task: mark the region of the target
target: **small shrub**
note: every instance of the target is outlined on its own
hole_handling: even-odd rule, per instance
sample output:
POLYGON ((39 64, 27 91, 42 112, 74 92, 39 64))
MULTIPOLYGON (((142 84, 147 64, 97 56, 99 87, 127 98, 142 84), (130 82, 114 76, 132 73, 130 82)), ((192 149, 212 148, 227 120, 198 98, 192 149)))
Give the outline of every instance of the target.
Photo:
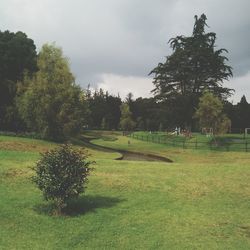
POLYGON ((57 213, 60 214, 63 207, 65 207, 70 199, 78 197, 80 193, 84 193, 88 179, 87 178, 90 173, 92 169, 88 166, 92 163, 86 160, 88 156, 85 151, 73 149, 70 145, 66 144, 54 149, 49 151, 40 155, 43 155, 34 168, 35 172, 35 176, 32 177, 33 181, 43 193, 44 199, 54 201, 57 209, 57 213))

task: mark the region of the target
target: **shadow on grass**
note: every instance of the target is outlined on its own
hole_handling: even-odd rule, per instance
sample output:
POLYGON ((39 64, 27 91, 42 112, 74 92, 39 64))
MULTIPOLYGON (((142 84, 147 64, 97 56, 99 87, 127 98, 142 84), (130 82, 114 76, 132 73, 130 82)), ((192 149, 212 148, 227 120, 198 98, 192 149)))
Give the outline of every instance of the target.
MULTIPOLYGON (((96 209, 101 208, 109 208, 114 206, 120 202, 124 201, 125 200, 119 198, 113 197, 97 196, 93 196, 88 195, 80 197, 79 198, 75 200, 71 200, 68 204, 62 211, 62 215, 69 216, 78 216, 83 215, 89 212, 95 212, 96 209)), ((51 202, 49 202, 45 204, 40 204, 34 207, 34 209, 37 213, 41 214, 50 215, 55 215, 56 208, 54 204, 51 202)))

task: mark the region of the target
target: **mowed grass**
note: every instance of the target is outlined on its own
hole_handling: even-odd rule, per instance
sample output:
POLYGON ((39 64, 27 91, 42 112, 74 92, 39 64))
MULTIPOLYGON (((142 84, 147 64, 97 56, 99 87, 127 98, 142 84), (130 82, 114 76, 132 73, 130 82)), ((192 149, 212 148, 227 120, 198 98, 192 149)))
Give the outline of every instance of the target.
MULTIPOLYGON (((162 155, 171 159, 174 163, 123 161, 114 160, 119 154, 89 150, 92 159, 96 160, 95 169, 90 178, 86 193, 80 197, 79 201, 71 203, 64 216, 54 216, 50 214, 51 205, 44 201, 40 192, 31 182, 30 178, 33 173, 30 168, 39 158, 39 152, 57 145, 44 141, 0 136, 0 249, 250 249, 250 154, 246 153, 185 150, 168 147, 160 144, 149 143, 129 138, 115 134, 118 140, 97 139, 92 142, 109 147, 162 155), (14 142, 11 148, 6 147, 6 142, 14 142)), ((105 138, 110 135, 106 131, 105 138)))

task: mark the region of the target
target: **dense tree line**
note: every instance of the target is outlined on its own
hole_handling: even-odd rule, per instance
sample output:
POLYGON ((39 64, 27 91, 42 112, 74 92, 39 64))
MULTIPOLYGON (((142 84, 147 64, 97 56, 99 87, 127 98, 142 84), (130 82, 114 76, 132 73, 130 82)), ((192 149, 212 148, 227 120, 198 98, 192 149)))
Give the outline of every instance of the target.
POLYGON ((108 130, 117 129, 119 128, 120 117, 121 115, 120 106, 122 103, 122 99, 118 96, 114 96, 109 94, 107 90, 104 94, 104 91, 102 89, 96 90, 92 94, 88 87, 86 92, 87 94, 87 100, 89 113, 88 114, 87 120, 87 124, 89 128, 98 129, 104 129, 108 130))
POLYGON ((206 21, 206 16, 202 14, 200 18, 196 17, 192 35, 189 37, 179 36, 170 40, 170 44, 173 50, 172 55, 168 56, 165 62, 160 64, 150 73, 154 75, 154 97, 148 98, 139 97, 135 99, 130 92, 123 101, 119 95, 115 96, 101 89, 91 91, 88 87, 85 91, 76 83, 67 59, 63 54, 63 50, 52 44, 45 44, 37 54, 35 42, 22 32, 13 33, 8 31, 0 32, 0 131, 29 132, 34 132, 45 138, 55 140, 62 140, 79 133, 84 129, 122 130, 148 130, 152 131, 172 129, 176 127, 190 127, 195 130, 204 125, 200 117, 200 125, 195 116, 201 96, 206 92, 212 93, 215 99, 208 95, 207 103, 211 103, 218 98, 223 105, 223 111, 221 105, 216 105, 221 108, 219 113, 227 116, 231 121, 232 132, 243 132, 243 128, 250 127, 250 106, 244 95, 235 106, 226 99, 233 93, 231 89, 223 87, 222 82, 232 76, 232 68, 226 64, 227 58, 222 54, 227 51, 223 49, 215 50, 216 33, 205 33, 206 21))
POLYGON ((17 90, 17 83, 23 80, 25 74, 29 75, 33 73, 37 70, 37 66, 36 61, 37 56, 36 47, 32 39, 28 38, 26 34, 20 31, 15 33, 7 31, 0 31, 0 130, 13 130, 24 129, 24 125, 25 126, 19 117, 16 107, 15 103, 15 99, 17 90))
MULTIPOLYGON (((159 131, 162 130, 171 130, 177 126, 182 126, 182 115, 174 105, 174 103, 164 102, 158 102, 157 98, 143 98, 141 97, 134 99, 130 92, 124 101, 118 96, 112 98, 116 98, 117 102, 113 102, 110 106, 106 105, 106 98, 110 96, 107 92, 104 94, 103 90, 101 89, 95 91, 88 100, 89 100, 89 115, 91 118, 88 124, 90 129, 121 129, 122 127, 119 122, 121 119, 121 113, 120 108, 122 103, 126 104, 126 109, 125 113, 129 113, 131 119, 135 124, 131 126, 137 130, 159 131), (115 122, 104 123, 108 114, 114 114, 115 109, 117 112, 114 120, 110 119, 109 121, 113 121, 115 122), (109 123, 108 127, 102 126, 109 123), (94 119, 97 123, 92 123, 94 119)), ((226 114, 231 121, 231 126, 232 132, 243 132, 244 128, 250 127, 250 106, 244 95, 238 103, 234 104, 228 101, 222 100, 223 104, 223 114, 226 114)), ((196 130, 199 131, 200 129, 199 123, 195 117, 193 118, 196 123, 196 130)), ((220 108, 219 112, 222 112, 221 107, 220 108)))
POLYGON ((245 128, 249 128, 250 126, 250 103, 248 103, 245 96, 243 95, 241 99, 237 104, 233 105, 232 103, 228 102, 225 103, 224 108, 225 112, 230 119, 231 121, 231 127, 232 132, 239 133, 243 133, 245 128))

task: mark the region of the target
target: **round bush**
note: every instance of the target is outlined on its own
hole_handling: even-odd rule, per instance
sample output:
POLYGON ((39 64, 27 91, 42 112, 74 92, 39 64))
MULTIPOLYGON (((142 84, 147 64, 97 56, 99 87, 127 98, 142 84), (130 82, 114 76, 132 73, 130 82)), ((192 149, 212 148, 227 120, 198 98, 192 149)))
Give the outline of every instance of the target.
POLYGON ((34 168, 35 172, 35 176, 33 178, 34 182, 43 193, 44 199, 54 201, 57 208, 58 213, 61 213, 61 209, 66 206, 68 201, 73 198, 77 198, 79 194, 85 191, 87 181, 88 181, 87 177, 92 169, 88 166, 92 163, 86 160, 88 156, 85 151, 73 149, 71 145, 65 144, 55 149, 49 151, 40 155, 43 155, 34 168))

